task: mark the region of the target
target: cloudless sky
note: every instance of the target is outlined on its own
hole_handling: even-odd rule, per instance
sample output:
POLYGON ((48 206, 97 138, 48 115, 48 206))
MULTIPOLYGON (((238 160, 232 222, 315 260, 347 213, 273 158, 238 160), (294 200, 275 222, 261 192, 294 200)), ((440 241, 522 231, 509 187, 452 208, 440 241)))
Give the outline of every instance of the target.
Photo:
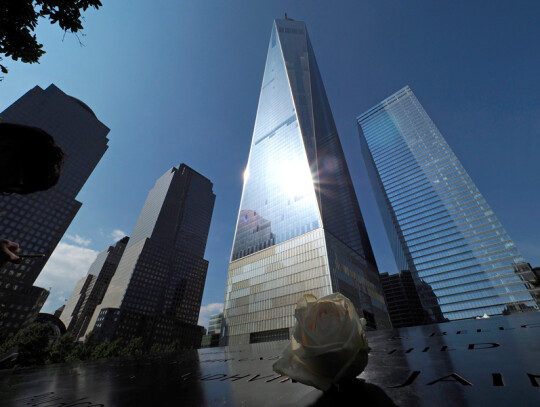
POLYGON ((248 156, 272 23, 286 12, 290 18, 305 21, 313 45, 380 271, 397 272, 362 162, 355 118, 405 85, 409 85, 473 179, 528 262, 540 267, 540 171, 537 164, 540 151, 540 93, 539 76, 540 3, 536 1, 332 1, 166 0, 147 1, 104 1, 101 10, 85 12, 83 47, 75 37, 42 19, 36 33, 46 52, 39 64, 28 65, 3 59, 10 72, 0 84, 0 112, 37 84, 45 89, 51 83, 90 106, 101 121, 111 129, 109 148, 77 198, 84 204, 36 284, 52 290, 43 312, 51 312, 63 303, 96 255, 113 243, 123 232, 130 235, 150 188, 165 171, 184 162, 213 181, 217 197, 205 257, 210 261, 200 323, 207 324, 208 313, 218 311, 224 299, 228 265, 242 188, 242 175, 248 156))

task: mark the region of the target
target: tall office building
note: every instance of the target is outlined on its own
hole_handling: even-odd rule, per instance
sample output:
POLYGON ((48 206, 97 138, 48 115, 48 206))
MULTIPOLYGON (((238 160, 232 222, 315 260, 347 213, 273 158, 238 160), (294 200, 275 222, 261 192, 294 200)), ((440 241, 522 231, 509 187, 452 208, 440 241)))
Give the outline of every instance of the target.
POLYGON ((109 284, 117 269, 120 260, 130 238, 126 236, 120 240, 114 245, 105 250, 100 253, 90 267, 87 275, 80 279, 77 283, 59 318, 63 322, 66 327, 67 331, 74 335, 76 340, 84 336, 91 318, 96 308, 102 301, 109 284))
POLYGON ((247 168, 229 269, 224 310, 224 340, 229 344, 250 343, 288 338, 294 323, 295 304, 304 294, 311 293, 319 297, 338 291, 346 295, 373 328, 390 326, 373 255, 312 47, 304 23, 286 19, 275 21, 272 30, 247 168))
POLYGON ((215 199, 212 189, 213 185, 209 180, 182 163, 178 168, 173 168, 160 177, 150 192, 122 257, 101 304, 96 309, 86 332, 95 332, 99 339, 119 339, 127 340, 141 336, 147 345, 166 345, 178 339, 185 347, 200 347, 203 328, 197 325, 208 265, 204 255, 215 199))
POLYGON ((223 313, 219 313, 210 316, 208 330, 208 334, 220 334, 222 327, 223 317, 223 313))
MULTIPOLYGON (((419 296, 417 287, 410 270, 403 270, 398 274, 381 273, 380 278, 385 297, 388 310, 393 327, 397 328, 429 324, 433 323, 434 318, 426 311, 419 296)), ((436 320, 443 322, 444 320, 439 307, 438 309, 433 309, 431 313, 436 313, 436 320)), ((426 283, 422 283, 420 292, 426 293, 430 288, 426 283)), ((432 297, 435 295, 431 292, 432 297)))
POLYGON ((44 90, 37 86, 32 89, 1 113, 0 117, 3 122, 23 124, 39 127, 50 133, 66 153, 64 169, 58 184, 49 190, 22 196, 0 196, 0 237, 20 243, 21 253, 45 253, 45 258, 26 258, 19 264, 6 263, 0 269, 0 307, 1 311, 0 326, 8 335, 12 335, 35 319, 48 293, 45 289, 32 286, 46 262, 74 218, 82 204, 75 199, 78 193, 107 149, 107 135, 109 130, 96 116, 88 106, 79 100, 64 93, 53 84, 44 90))
POLYGON ((409 87, 405 87, 358 117, 358 122, 363 156, 389 239, 399 269, 411 271, 424 306, 436 321, 439 307, 443 317, 451 320, 469 318, 485 314, 491 315, 500 314, 506 309, 539 309, 533 298, 532 273, 503 227, 439 131, 426 113, 409 87))
POLYGON ((223 318, 223 313, 218 313, 220 314, 215 314, 210 316, 208 329, 207 334, 202 337, 201 347, 215 347, 219 346, 220 339, 221 335, 221 330, 223 318))

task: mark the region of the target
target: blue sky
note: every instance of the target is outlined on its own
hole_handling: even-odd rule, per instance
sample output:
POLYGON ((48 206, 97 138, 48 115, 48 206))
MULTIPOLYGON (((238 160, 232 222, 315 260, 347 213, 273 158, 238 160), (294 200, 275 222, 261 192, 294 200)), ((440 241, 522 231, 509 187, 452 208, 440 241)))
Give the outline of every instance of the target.
POLYGON ((148 192, 157 178, 169 168, 184 162, 212 180, 217 198, 206 253, 209 265, 200 323, 207 324, 208 314, 219 310, 224 298, 228 264, 242 187, 242 173, 247 162, 272 21, 285 15, 306 22, 380 270, 395 272, 395 267, 361 159, 355 117, 407 84, 411 87, 523 254, 533 266, 540 266, 540 173, 537 160, 540 149, 540 100, 538 39, 540 35, 540 3, 533 1, 508 2, 490 1, 246 1, 224 0, 178 1, 123 1, 108 2, 98 11, 87 11, 82 47, 77 38, 42 20, 36 34, 47 52, 38 64, 28 65, 3 59, 10 72, 0 84, 0 112, 36 84, 44 88, 53 83, 65 92, 84 101, 111 130, 109 148, 77 198, 84 204, 36 284, 53 290, 43 311, 52 312, 70 295, 76 281, 85 274, 94 257, 124 233, 130 235, 148 192))

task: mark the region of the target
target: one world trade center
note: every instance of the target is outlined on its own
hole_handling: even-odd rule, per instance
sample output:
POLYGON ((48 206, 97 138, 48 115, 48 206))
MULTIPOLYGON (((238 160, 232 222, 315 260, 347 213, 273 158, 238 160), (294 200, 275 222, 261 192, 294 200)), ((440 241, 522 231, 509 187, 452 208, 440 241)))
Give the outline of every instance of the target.
POLYGON ((372 329, 388 328, 390 324, 374 258, 312 47, 304 23, 285 18, 274 22, 271 35, 248 163, 244 176, 244 184, 229 268, 224 310, 224 343, 230 345, 263 342, 290 338, 290 330, 294 325, 294 310, 298 299, 309 293, 319 297, 339 291, 351 300, 372 329))

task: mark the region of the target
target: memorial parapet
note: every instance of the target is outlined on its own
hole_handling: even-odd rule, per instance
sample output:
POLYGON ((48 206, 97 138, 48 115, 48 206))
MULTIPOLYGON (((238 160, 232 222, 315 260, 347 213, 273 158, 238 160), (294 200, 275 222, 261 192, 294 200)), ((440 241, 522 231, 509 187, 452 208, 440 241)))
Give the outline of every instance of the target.
POLYGON ((368 337, 371 349, 368 366, 356 383, 325 393, 272 372, 272 365, 288 342, 274 342, 234 347, 210 348, 165 355, 107 360, 88 363, 52 365, 38 368, 23 368, 0 372, 0 405, 49 407, 92 406, 122 407, 145 406, 323 406, 327 405, 434 406, 540 406, 540 312, 520 314, 390 330, 369 332, 368 337))

